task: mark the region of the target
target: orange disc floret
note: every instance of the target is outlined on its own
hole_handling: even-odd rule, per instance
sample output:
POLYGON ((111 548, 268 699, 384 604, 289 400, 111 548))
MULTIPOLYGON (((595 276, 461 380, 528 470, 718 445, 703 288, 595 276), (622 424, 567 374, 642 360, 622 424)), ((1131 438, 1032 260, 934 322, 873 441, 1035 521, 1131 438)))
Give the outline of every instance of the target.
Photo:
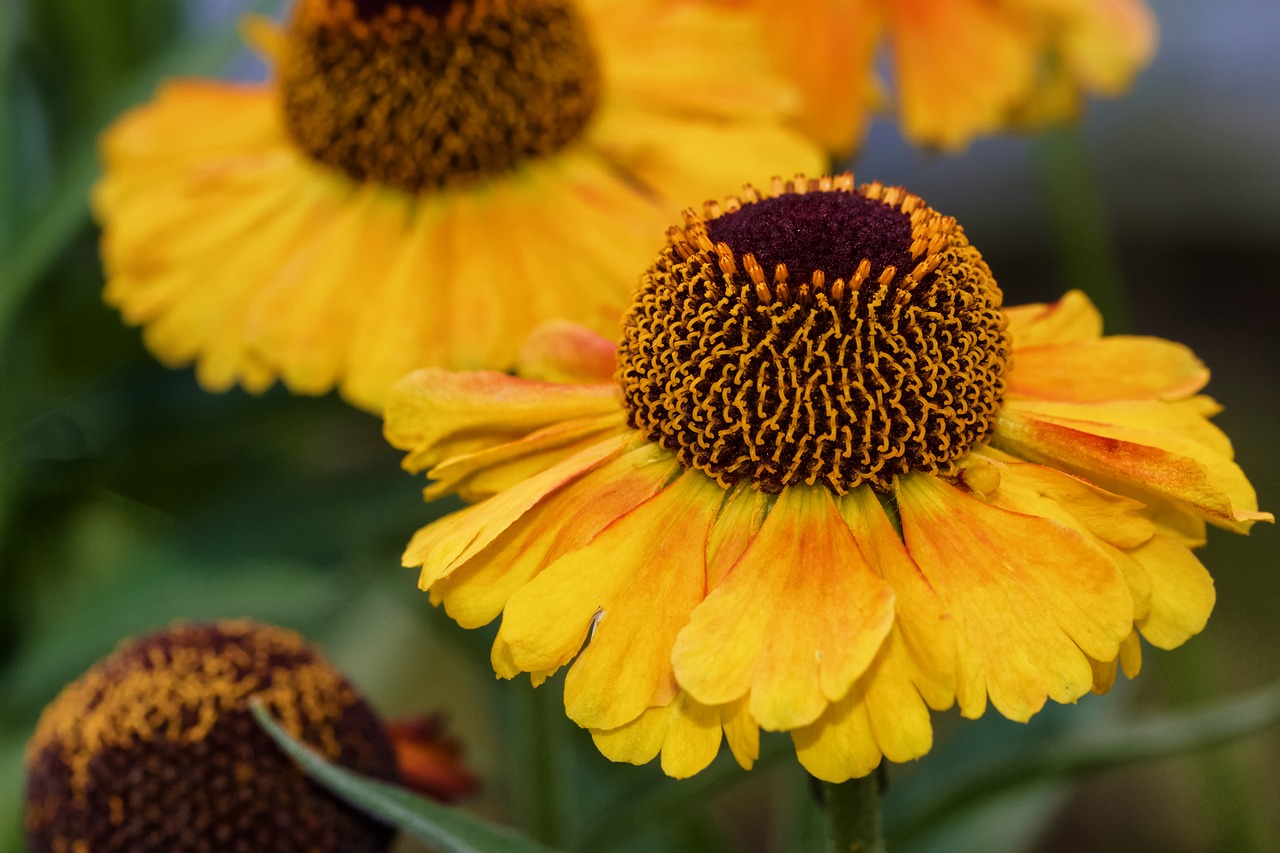
POLYGON ((69 686, 45 709, 27 751, 26 834, 33 853, 224 851, 385 851, 393 831, 350 807, 308 779, 253 720, 247 703, 257 697, 288 731, 335 761, 378 779, 396 778, 392 746, 377 716, 346 679, 293 632, 242 620, 200 625, 178 625, 124 645, 69 686))

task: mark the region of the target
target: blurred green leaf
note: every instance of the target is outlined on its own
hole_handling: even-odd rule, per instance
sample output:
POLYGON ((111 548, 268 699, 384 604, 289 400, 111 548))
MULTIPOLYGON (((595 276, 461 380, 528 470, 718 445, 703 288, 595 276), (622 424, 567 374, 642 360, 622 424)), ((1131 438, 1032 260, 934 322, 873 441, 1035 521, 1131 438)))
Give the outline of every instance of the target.
POLYGON ((276 723, 258 700, 251 700, 251 708, 257 720, 287 754, 299 763, 305 771, 336 794, 367 813, 416 837, 452 853, 547 853, 551 850, 509 829, 488 823, 466 812, 422 799, 397 786, 368 778, 329 762, 308 747, 295 740, 276 723))
POLYGON ((957 776, 950 785, 922 803, 912 813, 899 815, 890 830, 891 847, 924 835, 982 803, 1008 793, 1047 782, 1078 777, 1128 765, 1218 745, 1255 732, 1280 721, 1280 682, 1254 693, 1196 710, 1169 714, 1140 722, 1116 724, 1070 733, 990 764, 975 766, 970 773, 957 776))

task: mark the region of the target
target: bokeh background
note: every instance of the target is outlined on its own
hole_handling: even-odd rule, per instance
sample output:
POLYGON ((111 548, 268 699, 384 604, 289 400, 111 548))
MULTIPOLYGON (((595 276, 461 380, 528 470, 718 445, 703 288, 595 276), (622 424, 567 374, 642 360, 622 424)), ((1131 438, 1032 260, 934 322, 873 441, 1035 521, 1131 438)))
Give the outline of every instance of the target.
MULTIPOLYGON (((373 419, 329 398, 204 394, 188 372, 160 368, 100 299, 101 276, 86 198, 96 167, 94 137, 113 115, 148 96, 158 79, 176 73, 249 76, 262 72, 233 33, 246 0, 113 0, 2 0, 0 18, 0 851, 21 850, 22 749, 43 704, 123 637, 185 620, 246 615, 298 629, 319 644, 389 716, 444 710, 484 788, 468 808, 582 849, 791 850, 815 838, 816 806, 784 743, 765 746, 780 757, 749 775, 723 760, 693 783, 665 781, 655 769, 609 765, 559 711, 556 681, 538 691, 493 679, 486 657, 491 632, 463 632, 431 607, 397 557, 410 532, 449 505, 427 508, 373 419)), ((1280 414, 1280 168, 1279 6, 1272 0, 1156 1, 1163 34, 1160 55, 1126 99, 1092 105, 1078 131, 982 141, 960 156, 938 156, 906 147, 892 123, 879 122, 853 166, 860 177, 904 184, 962 222, 1013 302, 1053 299, 1069 287, 1084 287, 1106 308, 1110 330, 1166 336, 1190 344, 1214 370, 1209 391, 1227 407, 1220 418, 1266 509, 1280 508, 1280 456, 1273 447, 1280 414)), ((1020 726, 991 718, 972 724, 944 714, 937 751, 913 767, 892 769, 886 808, 901 851, 1268 851, 1280 848, 1280 735, 1275 728, 1230 746, 1110 772, 1084 781, 1024 787, 944 826, 918 827, 913 797, 941 778, 1059 736, 1232 696, 1280 679, 1277 532, 1261 527, 1248 540, 1214 532, 1202 557, 1217 579, 1218 607, 1205 633, 1173 653, 1149 653, 1141 679, 1020 726)))

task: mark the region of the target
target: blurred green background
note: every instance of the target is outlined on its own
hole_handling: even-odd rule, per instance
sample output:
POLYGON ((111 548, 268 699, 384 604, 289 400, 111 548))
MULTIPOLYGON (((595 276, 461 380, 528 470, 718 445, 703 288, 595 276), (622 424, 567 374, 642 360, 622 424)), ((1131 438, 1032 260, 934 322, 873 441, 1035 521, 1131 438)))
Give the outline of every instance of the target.
MULTIPOLYGON (((489 631, 463 632, 431 607, 397 557, 411 531, 450 506, 424 507, 418 481, 402 472, 375 419, 328 398, 204 394, 187 371, 163 370, 100 299, 101 275, 85 195, 96 169, 94 137, 119 110, 143 99, 166 74, 260 74, 234 35, 234 17, 251 3, 207 0, 1 0, 0 5, 0 692, 0 851, 21 850, 22 748, 44 703, 122 638, 172 621, 246 615, 298 629, 322 646, 388 716, 444 710, 485 787, 469 808, 563 844, 589 849, 790 850, 817 838, 812 794, 783 742, 766 742, 774 760, 750 775, 723 760, 694 782, 672 783, 651 767, 612 766, 559 712, 556 682, 538 691, 494 680, 487 659, 489 631)), ((980 142, 962 157, 932 157, 904 146, 892 124, 879 122, 855 167, 861 177, 905 184, 963 223, 1013 302, 1052 299, 1070 286, 1085 287, 1107 308, 1110 327, 1170 337, 1191 345, 1215 371, 1209 391, 1228 407, 1220 418, 1266 509, 1280 508, 1280 459, 1271 446, 1279 419, 1280 215, 1280 92, 1273 57, 1280 7, 1260 0, 1224 0, 1218 3, 1154 3, 1163 31, 1161 54, 1127 99, 1092 105, 1080 131, 980 142)), ((895 850, 1269 851, 1280 847, 1280 736, 1274 729, 1233 746, 1113 772, 1082 783, 1022 789, 961 820, 923 830, 895 850)), ((1262 527, 1249 539, 1214 534, 1202 557, 1217 579, 1219 605, 1206 633, 1175 653, 1150 653, 1139 681, 1020 726, 991 718, 972 724, 944 714, 936 752, 911 768, 893 768, 887 806, 891 831, 901 838, 915 829, 921 793, 992 757, 1021 753, 1066 729, 1087 730, 1154 710, 1190 706, 1260 686, 1280 677, 1276 531, 1262 527)))

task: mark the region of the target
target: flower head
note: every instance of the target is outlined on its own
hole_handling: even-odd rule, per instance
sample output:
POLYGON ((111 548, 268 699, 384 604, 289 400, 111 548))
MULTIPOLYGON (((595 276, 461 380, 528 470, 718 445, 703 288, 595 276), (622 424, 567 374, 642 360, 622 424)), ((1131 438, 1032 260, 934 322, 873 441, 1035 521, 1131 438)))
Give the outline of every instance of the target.
POLYGON ((775 65, 804 93, 801 126, 836 154, 846 154, 863 140, 870 116, 888 100, 906 138, 916 143, 946 149, 960 149, 976 138, 1008 128, 1058 122, 1078 113, 1085 95, 1115 97, 1127 90, 1135 74, 1153 60, 1157 39, 1156 21, 1144 0, 1073 0, 1045 3, 1016 0, 716 0, 722 6, 751 8, 760 18, 770 38, 775 65), (891 78, 888 97, 876 76, 876 62, 881 50, 888 50, 891 78))
POLYGON ((199 382, 214 391, 238 384, 257 392, 279 378, 297 393, 322 393, 336 386, 355 404, 378 410, 390 383, 417 366, 510 368, 518 341, 540 322, 564 316, 604 331, 622 308, 654 241, 687 192, 707 194, 736 174, 820 166, 818 147, 784 126, 796 101, 790 89, 769 74, 752 24, 745 14, 645 0, 622 4, 599 0, 298 0, 283 30, 257 22, 249 32, 275 65, 271 83, 250 86, 191 81, 169 83, 153 101, 124 116, 103 138, 104 171, 93 205, 104 228, 105 297, 130 323, 142 325, 148 348, 171 366, 195 362, 199 382))
POLYGON ((759 729, 791 732, 801 763, 819 778, 836 781, 866 774, 882 760, 909 761, 931 748, 930 708, 980 717, 989 702, 1010 719, 1026 720, 1045 704, 1108 689, 1119 666, 1132 676, 1140 666, 1139 634, 1161 649, 1178 645, 1202 628, 1214 603, 1213 583, 1190 549, 1203 541, 1205 521, 1241 531, 1264 515, 1224 436, 1207 421, 1217 406, 1199 393, 1209 373, 1186 348, 1156 338, 1102 335, 1099 314, 1079 292, 1053 304, 1005 308, 991 272, 960 226, 902 188, 862 185, 847 175, 753 189, 686 217, 643 278, 618 344, 565 325, 543 329, 525 345, 521 376, 420 370, 397 385, 385 413, 388 439, 409 452, 405 467, 429 472, 428 498, 452 491, 478 503, 419 530, 403 555, 435 600, 466 628, 503 618, 491 657, 500 676, 530 673, 536 683, 566 665, 565 709, 612 759, 644 763, 659 754, 669 775, 690 776, 711 761, 724 737, 744 767, 757 756, 759 729))
POLYGON ((216 850, 382 851, 388 848, 393 832, 312 783, 253 720, 247 702, 257 696, 290 732, 333 760, 376 778, 395 779, 395 758, 387 736, 372 710, 345 679, 294 633, 241 620, 203 625, 179 625, 126 644, 67 687, 44 712, 27 750, 26 832, 33 852, 127 850, 139 853, 216 850))

